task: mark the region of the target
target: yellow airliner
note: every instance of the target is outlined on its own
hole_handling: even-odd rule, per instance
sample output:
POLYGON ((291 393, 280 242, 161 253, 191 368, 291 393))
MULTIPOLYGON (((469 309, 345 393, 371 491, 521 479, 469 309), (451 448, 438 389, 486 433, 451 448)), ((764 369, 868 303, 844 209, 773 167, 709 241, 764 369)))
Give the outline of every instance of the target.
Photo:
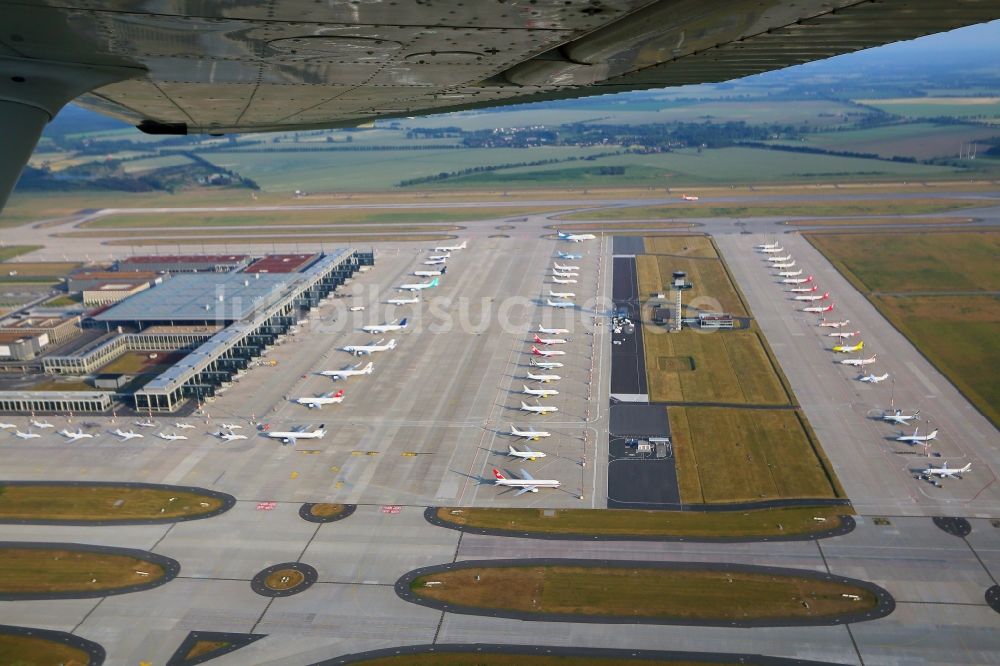
POLYGON ((832 348, 833 351, 836 352, 848 353, 862 350, 864 347, 864 343, 865 342, 861 341, 855 345, 851 346, 839 345, 832 348))

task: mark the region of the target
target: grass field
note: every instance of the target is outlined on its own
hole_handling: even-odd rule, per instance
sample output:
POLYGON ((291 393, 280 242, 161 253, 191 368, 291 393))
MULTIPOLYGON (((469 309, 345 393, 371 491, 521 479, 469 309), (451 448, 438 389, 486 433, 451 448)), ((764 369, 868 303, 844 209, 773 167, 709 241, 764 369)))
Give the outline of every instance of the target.
POLYGON ((134 585, 147 585, 165 575, 164 569, 160 566, 144 560, 126 555, 62 549, 57 547, 41 548, 25 548, 9 547, 0 549, 0 594, 76 593, 81 592, 110 591, 134 585))
POLYGON ((862 99, 854 100, 858 103, 880 109, 888 113, 910 118, 939 117, 969 118, 980 117, 989 120, 1000 120, 1000 98, 993 96, 991 97, 926 97, 875 99, 862 99))
POLYGON ((92 663, 88 653, 80 649, 65 645, 56 641, 34 636, 28 636, 3 633, 0 629, 0 663, 10 666, 88 666, 92 663))
POLYGON ((707 503, 752 501, 787 498, 835 498, 842 495, 818 448, 818 443, 812 442, 797 410, 760 410, 708 407, 669 407, 668 412, 681 497, 685 503, 707 503))
POLYGON ((1000 129, 973 125, 941 125, 917 122, 865 129, 807 134, 801 142, 782 142, 791 145, 807 145, 831 150, 874 153, 884 157, 905 156, 923 159, 942 157, 957 158, 960 145, 1000 136, 1000 129))
POLYGON ((98 370, 99 373, 118 374, 158 374, 176 363, 188 353, 184 351, 130 351, 123 354, 98 370), (150 354, 156 354, 156 358, 149 358, 150 354))
POLYGON ((528 532, 585 535, 590 536, 629 536, 679 538, 748 537, 809 534, 831 529, 840 525, 840 515, 852 513, 849 506, 823 506, 725 512, 685 512, 665 511, 568 509, 554 510, 530 509, 455 508, 445 507, 437 509, 438 519, 469 527, 509 530, 521 533, 528 532))
POLYGON ((138 488, 108 485, 78 486, 33 484, 29 485, 0 485, 0 521, 23 520, 107 521, 114 520, 167 519, 201 515, 218 510, 222 503, 218 498, 174 489, 138 488))
POLYGON ((456 235, 442 234, 408 234, 373 233, 369 234, 321 234, 300 235, 296 234, 243 236, 238 238, 231 236, 202 236, 174 239, 169 237, 136 239, 132 240, 119 239, 105 241, 103 245, 116 246, 144 247, 155 246, 175 247, 179 245, 222 246, 230 250, 257 245, 270 247, 276 244, 291 244, 307 246, 328 243, 335 244, 339 243, 412 242, 431 242, 457 239, 456 235))
POLYGON ((8 278, 12 272, 19 278, 48 278, 55 279, 66 276, 71 272, 81 267, 84 264, 77 262, 9 262, 0 264, 0 274, 8 278))
POLYGON ((342 504, 326 503, 317 503, 312 506, 310 510, 310 514, 317 517, 328 518, 340 515, 344 512, 346 505, 342 504))
POLYGON ((812 227, 843 227, 862 226, 907 225, 944 226, 967 224, 974 221, 974 218, 965 217, 869 217, 867 218, 845 218, 802 220, 790 220, 784 223, 789 226, 812 227))
MULTIPOLYGON (((672 271, 683 271, 687 273, 687 279, 694 286, 684 295, 685 311, 690 314, 700 311, 726 311, 738 316, 746 316, 747 312, 721 261, 717 258, 701 256, 697 248, 706 245, 711 249, 711 244, 706 237, 688 236, 679 244, 680 250, 677 254, 640 255, 636 258, 640 296, 647 299, 650 294, 664 293, 671 280, 672 271)), ((669 237, 661 237, 666 241, 669 237)))
POLYGON ((621 566, 534 566, 530 567, 486 566, 435 573, 416 579, 410 589, 419 596, 461 606, 510 610, 528 613, 561 613, 591 616, 627 616, 643 618, 714 621, 762 619, 822 618, 848 612, 875 608, 876 597, 865 589, 843 583, 796 576, 734 571, 658 568, 628 568, 621 566), (852 601, 840 595, 846 594, 862 596, 861 601, 852 601), (440 586, 424 587, 426 580, 440 581, 440 586))
POLYGON ((41 245, 17 245, 13 246, 8 246, 0 247, 0 262, 6 262, 14 258, 43 248, 41 245))

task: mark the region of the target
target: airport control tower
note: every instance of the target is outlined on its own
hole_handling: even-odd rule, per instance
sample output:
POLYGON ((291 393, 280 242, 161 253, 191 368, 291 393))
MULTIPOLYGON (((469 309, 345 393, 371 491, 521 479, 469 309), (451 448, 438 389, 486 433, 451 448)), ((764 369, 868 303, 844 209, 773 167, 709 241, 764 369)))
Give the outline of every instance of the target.
POLYGON ((675 296, 675 307, 673 320, 673 324, 671 328, 672 333, 681 331, 682 325, 682 296, 683 292, 692 288, 692 285, 686 280, 686 272, 680 271, 674 271, 672 274, 672 282, 670 287, 675 296))

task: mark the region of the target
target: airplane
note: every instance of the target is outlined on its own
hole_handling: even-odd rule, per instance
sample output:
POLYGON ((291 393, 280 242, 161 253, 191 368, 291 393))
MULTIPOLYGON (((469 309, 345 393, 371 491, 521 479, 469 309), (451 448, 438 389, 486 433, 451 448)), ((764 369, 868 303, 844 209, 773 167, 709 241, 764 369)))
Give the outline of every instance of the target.
POLYGON ((835 332, 828 334, 828 337, 835 337, 841 339, 850 338, 860 334, 860 331, 854 331, 852 332, 835 332))
POLYGON ((551 299, 547 299, 547 305, 558 308, 575 308, 576 306, 574 302, 568 301, 552 301, 551 299))
POLYGON ((551 433, 544 431, 537 431, 533 429, 527 430, 526 431, 518 430, 512 423, 510 435, 531 440, 536 442, 539 438, 550 437, 551 433))
POLYGON ((524 459, 534 462, 536 459, 546 457, 545 452, 535 451, 526 446, 523 451, 519 450, 512 445, 508 445, 508 456, 511 457, 524 459))
POLYGON ((188 438, 187 436, 174 434, 168 434, 161 432, 157 435, 163 440, 170 441, 187 440, 188 438))
POLYGON ((544 415, 558 411, 558 408, 554 406, 544 405, 529 405, 522 401, 520 409, 529 412, 544 415))
POLYGON ((345 379, 352 376, 372 374, 374 365, 370 360, 365 367, 359 370, 360 363, 353 366, 348 366, 340 370, 325 370, 318 373, 324 376, 328 376, 335 380, 345 379))
POLYGON ((786 262, 792 259, 792 257, 790 254, 783 257, 768 257, 766 261, 771 262, 773 268, 773 263, 779 263, 786 262))
POLYGON ((535 479, 525 470, 520 470, 521 475, 521 479, 509 478, 505 477, 500 471, 494 468, 493 473, 495 477, 495 485, 509 487, 516 487, 521 489, 514 496, 519 496, 528 492, 537 492, 539 487, 552 488, 557 488, 562 484, 557 480, 547 480, 535 479))
POLYGON ((142 438, 145 436, 130 429, 129 431, 123 431, 119 428, 115 430, 111 433, 119 437, 124 441, 128 441, 132 439, 138 438, 142 438))
POLYGON ((567 271, 560 269, 554 269, 553 272, 554 277, 566 278, 575 277, 579 277, 579 272, 571 271, 567 271))
POLYGON ((566 344, 567 340, 560 338, 541 338, 536 334, 534 337, 534 342, 537 344, 549 345, 562 344, 566 344))
POLYGON ((40 429, 53 428, 55 426, 47 422, 42 422, 34 419, 30 421, 31 425, 40 429))
POLYGON ((558 232, 558 239, 573 242, 580 242, 588 240, 595 240, 597 237, 593 234, 573 234, 562 232, 558 232))
POLYGON ((881 382, 889 378, 889 373, 885 373, 877 376, 872 373, 870 373, 859 378, 859 382, 860 381, 872 384, 876 384, 881 382))
POLYGON ((838 322, 829 322, 824 318, 817 324, 821 327, 840 328, 845 326, 849 324, 851 320, 845 320, 838 322))
POLYGON ((356 356, 367 355, 378 352, 396 349, 396 341, 392 338, 387 344, 382 345, 384 338, 371 345, 348 345, 342 349, 356 356))
POLYGON ((242 429, 242 425, 237 424, 221 423, 220 426, 223 429, 231 431, 237 429, 242 429))
POLYGON ((527 395, 532 395, 538 397, 548 397, 558 395, 560 391, 553 389, 532 389, 523 384, 523 393, 527 395))
POLYGON ((699 201, 699 197, 694 195, 691 195, 683 194, 681 198, 685 201, 699 201))
MULTIPOLYGON (((440 276, 446 274, 447 266, 443 266, 439 269, 433 270, 418 270, 413 272, 413 275, 419 277, 429 277, 440 276)), ((410 302, 417 302, 417 298, 410 302)))
POLYGON ((567 299, 569 298, 573 298, 577 295, 573 292, 554 292, 550 287, 549 294, 550 297, 567 299))
POLYGON ((550 334, 568 334, 570 329, 560 328, 547 328, 539 324, 538 331, 539 333, 550 334))
POLYGON ((804 272, 801 268, 795 271, 784 271, 777 273, 781 277, 795 277, 799 276, 804 272))
POLYGON ((551 369, 556 368, 563 367, 564 363, 553 361, 538 361, 533 357, 529 359, 529 366, 545 369, 551 369))
POLYGON ((567 352, 560 350, 539 350, 536 346, 532 345, 531 351, 534 355, 547 356, 552 356, 565 355, 567 352))
POLYGON ((395 305, 403 305, 419 303, 420 299, 415 296, 410 298, 397 298, 389 299, 385 302, 388 304, 395 305))
POLYGON ((797 287, 791 288, 786 291, 789 293, 812 293, 818 290, 818 288, 815 284, 810 287, 797 287))
POLYGON ((824 294, 820 295, 805 295, 795 296, 792 300, 803 301, 810 301, 808 302, 825 300, 829 298, 829 292, 825 292, 824 294))
POLYGON ((757 250, 772 249, 778 247, 777 241, 772 243, 765 243, 756 245, 755 248, 757 250))
POLYGON ((578 254, 573 254, 561 251, 557 251, 558 258, 564 260, 573 260, 582 259, 582 255, 578 254))
POLYGON ((84 433, 81 428, 76 432, 72 432, 67 429, 62 429, 64 430, 59 431, 59 434, 67 438, 71 442, 78 441, 82 439, 86 439, 93 438, 93 435, 89 433, 84 433))
POLYGON ((796 266, 796 261, 792 260, 792 261, 771 264, 770 268, 775 269, 783 270, 792 268, 796 266))
POLYGON ((395 331, 403 330, 407 328, 407 319, 405 318, 397 324, 395 320, 392 323, 379 325, 370 325, 362 326, 362 330, 368 333, 378 334, 395 331))
POLYGON ((181 429, 191 429, 195 428, 195 425, 187 423, 175 422, 174 427, 181 429))
POLYGON ((552 275, 552 279, 554 283, 563 284, 573 284, 577 283, 577 280, 569 278, 565 279, 561 278, 556 275, 552 275))
POLYGON ((450 257, 450 253, 447 253, 439 255, 432 255, 427 258, 430 260, 441 261, 445 261, 450 257))
POLYGON ((158 427, 156 423, 150 419, 145 420, 147 421, 138 421, 134 424, 139 427, 149 428, 153 428, 158 427))
POLYGON ((325 424, 321 424, 316 430, 310 431, 305 430, 304 426, 292 431, 270 431, 264 433, 266 437, 281 440, 283 444, 290 444, 294 445, 299 439, 321 439, 326 435, 325 424))
POLYGON ((554 262, 554 266, 555 270, 560 271, 579 270, 581 267, 573 265, 562 266, 558 262, 554 262))
POLYGON ((549 374, 536 375, 529 371, 528 370, 527 375, 528 379, 545 383, 552 381, 560 380, 561 378, 559 375, 549 374))
POLYGON ((17 428, 16 424, 8 423, 0 423, 0 429, 6 430, 7 429, 13 429, 17 428))
POLYGON ((883 414, 882 419, 883 421, 900 425, 909 425, 909 421, 918 418, 921 410, 917 410, 914 414, 908 415, 903 413, 902 410, 897 409, 895 412, 888 414, 883 414))
POLYGON ((849 353, 857 351, 861 351, 864 347, 864 343, 863 340, 853 346, 839 345, 833 347, 832 351, 840 353, 849 353))
POLYGON ((949 469, 946 462, 939 468, 930 467, 919 471, 919 474, 927 477, 936 476, 962 479, 961 474, 966 473, 971 471, 972 465, 970 462, 961 468, 949 469))
POLYGON ((784 248, 780 246, 774 245, 766 247, 759 247, 758 250, 760 253, 769 254, 773 254, 783 252, 784 248))
POLYGON ((434 248, 434 251, 443 252, 450 252, 459 250, 466 249, 467 245, 467 241, 463 241, 460 245, 452 246, 439 246, 434 248))
POLYGON ((867 359, 845 359, 840 361, 840 364, 848 365, 853 366, 863 366, 872 364, 876 362, 877 354, 873 354, 873 356, 867 359))
POLYGON ((243 440, 249 439, 246 435, 238 434, 234 433, 230 431, 221 430, 213 434, 228 442, 230 441, 243 440))
POLYGON ((446 264, 447 257, 443 257, 441 258, 433 258, 423 262, 422 261, 423 265, 432 266, 442 265, 446 264))
POLYGON ((786 278, 781 281, 782 284, 802 284, 809 283, 813 281, 813 276, 809 275, 808 277, 804 278, 786 278))
POLYGON ((409 291, 413 292, 435 287, 437 287, 439 283, 439 278, 435 277, 432 281, 425 283, 421 283, 405 284, 398 287, 397 289, 403 291, 409 291))
POLYGON ((820 306, 807 307, 801 310, 804 312, 819 313, 831 312, 834 308, 834 305, 831 304, 824 307, 820 306))
POLYGON ((934 430, 928 434, 923 436, 919 435, 919 428, 916 428, 912 435, 906 435, 901 432, 899 436, 895 438, 896 441, 913 444, 920 443, 926 443, 936 439, 939 432, 938 430, 934 430))
POLYGON ((14 433, 16 437, 23 439, 27 439, 40 438, 41 436, 40 434, 31 432, 23 432, 18 429, 16 429, 14 433))
POLYGON ((303 397, 295 399, 296 404, 304 405, 311 409, 316 408, 322 408, 323 405, 330 404, 338 404, 342 402, 344 397, 344 392, 342 389, 335 392, 325 393, 315 397, 303 397))

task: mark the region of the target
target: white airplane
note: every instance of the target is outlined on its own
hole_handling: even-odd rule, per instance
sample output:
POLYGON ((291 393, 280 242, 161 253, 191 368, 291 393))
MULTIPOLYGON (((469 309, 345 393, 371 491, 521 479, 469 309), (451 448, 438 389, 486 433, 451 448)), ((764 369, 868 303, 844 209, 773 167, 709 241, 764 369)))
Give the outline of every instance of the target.
POLYGON ((908 415, 903 413, 902 410, 897 409, 895 412, 887 414, 883 414, 882 419, 883 421, 900 425, 908 425, 911 420, 918 418, 921 410, 918 410, 912 414, 908 415))
POLYGON ((213 434, 218 437, 228 442, 230 441, 243 440, 249 439, 246 435, 238 434, 229 431, 221 430, 213 434))
POLYGON ((872 384, 876 384, 881 382, 889 378, 889 373, 885 373, 877 376, 872 373, 870 373, 859 378, 860 381, 872 384))
POLYGON ((567 299, 569 298, 573 298, 577 295, 573 292, 554 292, 550 287, 549 294, 550 297, 567 299))
POLYGON ((849 345, 837 345, 832 348, 832 351, 840 353, 850 353, 863 350, 864 346, 863 340, 855 345, 847 346, 849 345))
POLYGON ((295 399, 296 404, 304 405, 311 409, 316 408, 322 408, 323 405, 332 404, 338 404, 342 402, 344 397, 344 392, 342 389, 335 392, 325 393, 315 397, 303 397, 295 399))
MULTIPOLYGON (((413 272, 413 275, 419 277, 431 277, 440 276, 446 274, 447 266, 442 266, 441 268, 433 270, 418 270, 413 272)), ((417 298, 410 302, 417 302, 417 298)))
POLYGON ((573 265, 562 266, 558 262, 554 262, 554 266, 555 270, 560 271, 579 270, 581 267, 573 265))
POLYGON ((391 323, 379 325, 370 325, 362 326, 362 330, 368 333, 378 334, 395 331, 403 330, 407 328, 407 319, 405 318, 401 321, 395 320, 391 323))
POLYGON ((867 359, 845 359, 840 361, 840 364, 848 365, 853 366, 863 366, 873 364, 877 361, 876 360, 877 354, 873 354, 873 356, 867 359))
POLYGON ((439 255, 432 255, 427 258, 430 260, 443 262, 450 258, 450 253, 447 253, 439 255))
POLYGON ((694 195, 691 195, 683 194, 681 198, 685 201, 699 201, 699 197, 694 195))
POLYGON ((195 425, 187 423, 175 422, 174 426, 175 428, 184 429, 191 429, 195 428, 195 425))
POLYGON ((784 248, 775 244, 757 248, 759 252, 767 254, 782 252, 784 251, 784 248))
POLYGON ((340 370, 326 370, 319 373, 324 376, 328 376, 335 380, 345 379, 352 376, 372 374, 374 365, 370 360, 365 367, 359 370, 360 363, 353 366, 348 366, 340 370))
POLYGON ((31 425, 40 429, 54 428, 54 425, 47 422, 38 421, 33 419, 30 422, 31 425))
POLYGON ((442 265, 446 264, 447 256, 442 258, 433 258, 423 262, 422 261, 423 265, 431 266, 442 265))
POLYGON ((8 423, 0 423, 0 429, 6 430, 7 429, 13 429, 17 428, 16 424, 8 423))
POLYGON ((525 411, 542 415, 548 415, 546 414, 557 412, 558 408, 554 406, 544 405, 529 405, 522 401, 520 409, 525 411))
POLYGON ((550 437, 551 433, 544 431, 537 431, 533 429, 524 431, 518 430, 512 423, 510 435, 531 440, 536 442, 539 438, 550 437))
POLYGON ((41 436, 40 434, 31 432, 23 432, 18 429, 16 429, 14 434, 19 438, 27 440, 27 439, 40 438, 41 436))
POLYGON ((824 317, 818 325, 821 327, 841 328, 849 324, 851 320, 845 320, 837 322, 828 322, 824 317))
POLYGON ((783 257, 767 257, 767 261, 771 263, 773 268, 773 263, 781 263, 786 262, 792 259, 792 257, 790 254, 783 257))
POLYGON ((552 301, 551 299, 547 299, 547 305, 557 308, 573 308, 576 306, 574 302, 570 301, 552 301))
POLYGON ((554 274, 552 277, 553 282, 559 284, 573 284, 577 283, 577 280, 570 278, 561 278, 554 274))
POLYGON ((815 306, 807 307, 802 309, 803 312, 819 313, 823 313, 833 311, 835 305, 831 304, 826 306, 815 306))
POLYGON ((238 429, 242 429, 243 426, 238 424, 221 423, 220 428, 231 431, 238 429))
POLYGON ((781 281, 782 284, 802 284, 809 283, 813 281, 813 277, 814 276, 810 275, 805 278, 786 278, 781 281))
POLYGON ((123 431, 119 428, 114 430, 112 434, 116 435, 123 441, 128 441, 132 439, 141 438, 145 436, 130 429, 129 431, 123 431))
POLYGON ((574 260, 581 259, 582 255, 578 254, 574 254, 561 251, 557 251, 558 258, 565 260, 574 260))
POLYGON ((467 241, 463 241, 461 244, 453 246, 439 246, 434 248, 434 251, 441 252, 450 252, 459 250, 466 249, 467 245, 467 241))
POLYGON ((265 435, 269 438, 281 440, 285 444, 290 444, 294 445, 299 439, 321 439, 326 435, 325 424, 321 424, 316 430, 311 431, 307 431, 304 426, 292 431, 285 431, 265 432, 265 435))
POLYGON ((536 344, 551 345, 566 344, 567 340, 560 338, 541 338, 536 334, 534 337, 534 341, 536 344))
POLYGON ((550 374, 546 374, 536 375, 529 371, 528 370, 527 375, 528 379, 544 383, 560 380, 562 378, 558 375, 550 374))
POLYGON ((175 434, 169 434, 161 432, 157 435, 162 439, 168 441, 172 441, 187 440, 188 438, 187 436, 175 434))
POLYGON ((855 331, 851 332, 835 332, 828 334, 828 337, 835 337, 840 339, 844 339, 854 337, 860 334, 860 331, 855 331))
POLYGON ((784 271, 777 273, 781 277, 785 277, 787 278, 800 276, 804 272, 801 268, 795 271, 784 271))
POLYGON ((570 329, 560 328, 547 328, 539 324, 538 331, 539 333, 550 334, 568 334, 570 329))
MULTIPOLYGON (((780 263, 775 263, 770 266, 770 268, 783 270, 786 269, 790 269, 796 266, 796 263, 793 259, 792 261, 780 263)), ((798 272, 801 273, 801 268, 798 272)))
POLYGON ((508 445, 508 456, 511 457, 525 459, 531 461, 535 461, 536 459, 546 457, 545 452, 535 451, 526 445, 524 450, 519 450, 512 445, 508 445))
POLYGON ((534 344, 531 349, 531 353, 537 356, 556 356, 565 355, 567 352, 560 350, 539 350, 534 344))
POLYGON ((537 492, 539 487, 552 488, 557 488, 562 484, 557 480, 547 480, 535 479, 525 470, 520 470, 521 475, 521 479, 507 478, 500 471, 495 468, 493 470, 495 478, 495 485, 509 487, 516 487, 521 489, 514 496, 519 496, 528 492, 537 492))
POLYGON ((579 242, 596 239, 596 235, 592 234, 573 234, 562 232, 558 232, 558 239, 573 242, 579 242))
POLYGON ((829 298, 829 292, 826 292, 821 295, 801 295, 793 297, 793 300, 810 302, 817 301, 825 300, 829 298))
POLYGON ((384 338, 371 345, 348 345, 342 349, 356 356, 367 355, 378 352, 396 349, 396 341, 392 338, 387 344, 382 345, 384 338))
POLYGON ((538 361, 532 357, 529 361, 530 366, 545 369, 551 369, 556 368, 563 367, 563 363, 555 361, 538 361))
POLYGON ((136 426, 146 428, 153 428, 158 427, 156 423, 150 419, 145 420, 147 421, 137 421, 135 424, 136 426))
POLYGON ((906 435, 901 432, 899 436, 895 438, 896 441, 913 444, 930 442, 936 438, 939 432, 938 430, 934 430, 926 435, 919 435, 919 428, 916 428, 912 435, 906 435))
POLYGON ((810 287, 796 287, 785 290, 789 293, 811 293, 816 291, 819 289, 815 284, 810 287))
POLYGON ((397 290, 415 292, 430 288, 437 287, 439 284, 439 278, 436 277, 428 283, 421 283, 405 284, 398 287, 397 290))
POLYGON ((397 298, 389 299, 385 302, 388 304, 395 305, 403 305, 419 303, 420 299, 415 296, 410 298, 397 298))
POLYGON ((933 476, 956 478, 962 479, 961 474, 966 473, 971 471, 972 465, 970 462, 961 468, 949 469, 946 461, 941 468, 936 468, 930 467, 919 471, 919 474, 929 477, 933 476))
POLYGON ((59 430, 59 434, 67 438, 71 442, 78 441, 82 439, 86 439, 93 438, 93 434, 88 433, 84 433, 81 428, 76 432, 68 431, 68 429, 59 430))
POLYGON ((548 397, 558 395, 560 391, 553 389, 532 389, 523 384, 523 394, 530 395, 538 397, 548 397))
POLYGON ((571 271, 566 271, 559 269, 555 269, 553 272, 554 277, 564 278, 579 277, 579 272, 571 271))
POLYGON ((777 242, 772 243, 765 243, 756 245, 755 248, 756 250, 761 251, 767 249, 773 249, 779 247, 777 242))

